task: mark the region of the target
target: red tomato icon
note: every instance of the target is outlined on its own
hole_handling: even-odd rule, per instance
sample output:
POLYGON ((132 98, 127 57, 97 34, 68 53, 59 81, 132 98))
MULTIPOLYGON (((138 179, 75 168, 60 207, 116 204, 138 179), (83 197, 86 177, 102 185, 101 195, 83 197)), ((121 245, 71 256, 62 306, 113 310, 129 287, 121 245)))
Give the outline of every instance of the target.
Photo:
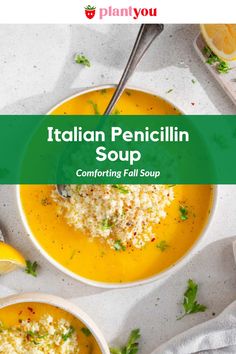
POLYGON ((96 8, 95 6, 91 6, 89 5, 85 7, 85 14, 88 19, 92 19, 95 15, 96 8))

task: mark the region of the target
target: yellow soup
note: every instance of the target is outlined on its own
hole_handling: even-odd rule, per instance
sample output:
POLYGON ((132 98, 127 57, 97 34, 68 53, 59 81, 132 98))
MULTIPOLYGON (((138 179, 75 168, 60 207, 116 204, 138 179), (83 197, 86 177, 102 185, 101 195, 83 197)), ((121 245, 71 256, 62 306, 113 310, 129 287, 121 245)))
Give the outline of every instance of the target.
POLYGON ((101 243, 99 239, 89 240, 88 236, 68 225, 63 217, 58 215, 56 203, 51 198, 52 186, 42 185, 21 186, 21 198, 25 214, 29 225, 36 239, 45 251, 54 259, 66 268, 78 275, 90 279, 103 282, 130 282, 150 277, 173 265, 190 249, 201 233, 209 215, 212 198, 212 187, 208 185, 179 185, 174 187, 175 199, 167 209, 167 215, 155 229, 155 242, 147 243, 143 249, 128 248, 123 252, 117 252, 105 243, 101 243), (180 207, 187 209, 188 215, 186 220, 181 219, 180 207), (166 241, 168 247, 164 250, 159 247, 161 241, 166 241))
MULTIPOLYGON (((75 331, 77 336, 78 342, 80 349, 79 353, 84 354, 102 354, 95 339, 82 322, 77 319, 71 314, 61 309, 47 304, 34 302, 32 303, 27 302, 25 303, 21 303, 8 306, 0 309, 0 321, 4 328, 10 328, 14 326, 18 326, 22 321, 33 322, 37 322, 41 320, 45 315, 50 315, 56 321, 62 319, 68 321, 75 331)), ((33 336, 34 334, 31 335, 29 331, 29 336, 33 336)))
MULTIPOLYGON (((206 185, 178 185, 174 186, 175 199, 167 209, 167 215, 154 230, 154 242, 149 242, 142 249, 130 248, 123 252, 118 252, 110 248, 106 243, 102 243, 99 239, 89 240, 88 236, 68 225, 63 216, 59 216, 56 203, 51 199, 52 186, 42 185, 20 186, 20 195, 23 208, 29 226, 36 240, 49 255, 60 264, 72 272, 82 277, 101 282, 117 283, 130 282, 145 279, 157 274, 176 263, 191 248, 202 232, 208 218, 212 202, 212 186, 206 185), (181 210, 187 211, 187 217, 184 216, 181 210)), ((134 90, 126 90, 113 113, 120 114, 181 114, 172 105, 155 96, 134 90)), ((102 113, 105 109, 114 89, 107 89, 87 93, 67 101, 53 111, 52 114, 85 114, 102 113)))
MULTIPOLYGON (((120 99, 113 112, 113 114, 136 115, 178 115, 181 113, 176 108, 162 99, 156 96, 139 91, 133 90, 126 90, 120 99)), ((67 114, 71 115, 76 114, 103 114, 115 89, 104 89, 97 91, 92 91, 69 100, 60 105, 59 107, 53 110, 52 114, 59 115, 67 114)))

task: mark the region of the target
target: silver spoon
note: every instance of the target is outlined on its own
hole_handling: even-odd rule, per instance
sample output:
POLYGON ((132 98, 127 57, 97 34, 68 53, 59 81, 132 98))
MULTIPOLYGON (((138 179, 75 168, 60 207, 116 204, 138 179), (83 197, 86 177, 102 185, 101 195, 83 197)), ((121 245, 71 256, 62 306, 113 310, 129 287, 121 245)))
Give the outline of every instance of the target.
POLYGON ((141 26, 133 48, 127 64, 117 87, 109 103, 104 115, 109 115, 112 111, 117 102, 125 89, 127 82, 130 78, 134 72, 138 64, 152 43, 158 35, 162 32, 164 28, 164 24, 143 24, 141 26))
MULTIPOLYGON (((164 28, 164 24, 142 24, 138 34, 133 48, 127 64, 121 78, 111 99, 103 115, 109 115, 113 110, 117 102, 124 91, 127 83, 130 78, 134 72, 138 64, 152 43, 158 35, 162 32, 164 28)), ((70 197, 67 192, 65 188, 66 185, 61 184, 57 184, 57 190, 60 195, 64 198, 70 197)))
POLYGON ((0 229, 0 242, 4 242, 5 241, 4 238, 2 231, 0 229))

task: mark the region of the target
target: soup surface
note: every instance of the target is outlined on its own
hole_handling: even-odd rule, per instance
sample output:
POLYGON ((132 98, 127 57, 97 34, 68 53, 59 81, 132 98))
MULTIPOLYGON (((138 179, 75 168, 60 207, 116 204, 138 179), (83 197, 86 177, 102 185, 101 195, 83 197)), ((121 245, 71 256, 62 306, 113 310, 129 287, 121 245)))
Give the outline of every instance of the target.
MULTIPOLYGON (((89 279, 102 282, 117 283, 130 282, 145 279, 157 274, 176 263, 193 245, 198 238, 207 222, 212 202, 213 189, 208 185, 174 185, 174 199, 166 209, 167 215, 158 225, 154 226, 154 233, 153 242, 147 242, 144 247, 139 249, 130 247, 125 250, 116 251, 98 238, 91 240, 88 235, 68 225, 65 218, 58 213, 58 206, 51 197, 53 186, 45 185, 21 185, 20 190, 20 195, 23 208, 28 224, 36 240, 51 257, 64 267, 76 274, 89 279)), ((137 91, 126 89, 113 113, 118 114, 181 114, 172 105, 155 96, 137 91)), ((103 113, 112 95, 113 89, 107 89, 87 93, 67 101, 53 111, 52 114, 99 114, 103 113)))
POLYGON ((128 282, 148 278, 175 264, 192 246, 202 231, 208 218, 211 206, 212 196, 212 187, 208 185, 178 185, 174 186, 175 198, 167 210, 167 216, 154 228, 155 242, 149 242, 142 249, 128 248, 124 251, 116 251, 98 239, 91 240, 87 235, 69 226, 64 217, 58 214, 58 207, 51 197, 53 186, 43 185, 26 185, 20 187, 21 199, 25 215, 32 232, 39 243, 48 254, 67 269, 83 277, 102 282, 128 282), (181 212, 182 208, 188 213, 185 220, 181 212))
MULTIPOLYGON (((21 303, 8 306, 0 309, 0 321, 4 328, 11 328, 16 326, 20 326, 23 321, 30 323, 37 323, 43 319, 45 319, 45 316, 51 316, 55 322, 62 320, 67 320, 73 330, 67 332, 62 342, 66 342, 71 337, 71 333, 76 333, 76 335, 79 347, 79 353, 84 354, 102 354, 95 339, 85 325, 77 319, 71 314, 61 309, 47 304, 41 303, 31 303, 27 302, 25 303, 21 303)), ((30 341, 39 342, 45 338, 49 335, 45 332, 44 335, 40 335, 35 329, 28 332, 28 340, 30 341)), ((0 350, 0 353, 7 353, 0 350)), ((34 329, 38 326, 34 324, 34 329)), ((0 349, 2 344, 0 343, 0 349)))
MULTIPOLYGON (((112 114, 141 115, 178 115, 181 113, 176 108, 159 97, 136 90, 126 90, 118 102, 112 114)), ((71 99, 63 103, 51 113, 56 115, 71 114, 69 115, 78 114, 103 114, 115 89, 103 89, 101 90, 89 92, 71 99)))

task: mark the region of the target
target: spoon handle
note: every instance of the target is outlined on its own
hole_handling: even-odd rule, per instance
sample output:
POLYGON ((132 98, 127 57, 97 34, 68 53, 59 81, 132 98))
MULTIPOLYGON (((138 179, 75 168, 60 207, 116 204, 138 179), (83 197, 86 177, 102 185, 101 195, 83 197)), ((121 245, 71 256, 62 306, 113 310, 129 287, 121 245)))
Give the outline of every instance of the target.
POLYGON ((2 231, 0 229, 0 242, 4 242, 4 237, 2 231))
POLYGON ((164 28, 164 24, 142 24, 137 37, 132 51, 125 69, 119 83, 107 108, 103 115, 109 115, 112 111, 114 107, 124 90, 127 82, 133 73, 137 65, 140 61, 147 50, 157 36, 162 32, 164 28))

